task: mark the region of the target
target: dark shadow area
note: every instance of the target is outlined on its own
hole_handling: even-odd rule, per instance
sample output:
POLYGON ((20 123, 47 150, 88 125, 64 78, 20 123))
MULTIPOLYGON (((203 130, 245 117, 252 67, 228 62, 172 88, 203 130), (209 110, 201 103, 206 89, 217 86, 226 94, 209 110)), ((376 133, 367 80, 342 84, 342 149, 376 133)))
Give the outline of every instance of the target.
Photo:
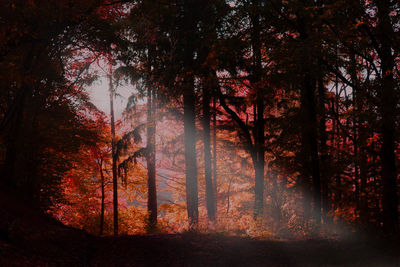
POLYGON ((7 266, 398 266, 400 262, 400 257, 398 253, 400 247, 398 242, 354 236, 350 236, 343 240, 319 240, 315 239, 298 241, 292 240, 278 241, 236 237, 220 234, 201 234, 189 232, 181 234, 142 235, 134 236, 106 237, 97 237, 89 235, 80 230, 67 227, 53 219, 42 214, 11 193, 2 192, 0 199, 0 266, 7 266))

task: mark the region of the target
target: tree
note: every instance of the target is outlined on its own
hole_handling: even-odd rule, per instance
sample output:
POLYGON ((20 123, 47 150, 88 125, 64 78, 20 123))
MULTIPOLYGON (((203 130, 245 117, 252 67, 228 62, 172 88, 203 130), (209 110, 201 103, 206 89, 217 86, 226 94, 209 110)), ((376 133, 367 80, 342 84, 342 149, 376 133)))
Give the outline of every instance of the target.
POLYGON ((107 34, 112 40, 108 25, 96 12, 103 3, 102 1, 91 1, 84 3, 73 1, 68 6, 61 2, 44 2, 39 6, 34 2, 19 1, 18 3, 1 3, 1 17, 7 19, 8 23, 0 25, 1 36, 7 36, 1 40, 0 67, 2 92, 0 98, 2 109, 0 116, 1 150, 3 160, 1 168, 3 183, 23 191, 45 208, 52 200, 52 194, 58 195, 60 178, 65 170, 69 168, 68 158, 64 162, 53 159, 62 145, 60 139, 52 143, 51 138, 56 138, 48 134, 48 129, 58 129, 71 139, 71 147, 64 151, 75 151, 79 146, 79 142, 86 142, 85 138, 87 134, 78 134, 84 127, 80 124, 85 122, 82 113, 93 109, 81 87, 92 79, 86 70, 93 58, 82 52, 78 57, 77 46, 83 50, 97 48, 107 50, 107 46, 102 41, 107 34), (57 169, 46 168, 43 164, 46 160, 59 164, 57 169), (25 157, 21 150, 27 150, 27 146, 33 147, 31 158, 25 157), (30 138, 24 134, 23 125, 28 125, 32 129, 30 138), (17 167, 30 165, 31 174, 17 167), (58 121, 54 121, 47 113, 60 117, 58 121), (104 30, 102 37, 96 34, 100 28, 104 30), (47 146, 44 137, 49 138, 47 146), (64 128, 63 123, 71 126, 64 128), (71 133, 75 131, 76 136, 71 133))
POLYGON ((112 66, 110 62, 110 68, 109 81, 110 103, 110 113, 111 119, 110 123, 111 135, 112 159, 112 167, 113 189, 113 206, 114 232, 114 236, 118 236, 118 175, 117 164, 118 156, 116 152, 116 142, 117 142, 115 134, 115 129, 114 106, 114 89, 112 75, 112 66))
MULTIPOLYGON (((146 157, 148 173, 148 200, 149 226, 149 232, 154 231, 157 225, 157 208, 158 210, 157 201, 156 178, 156 125, 157 99, 156 88, 148 81, 147 96, 147 144, 146 157)), ((149 57, 153 56, 149 51, 149 57)), ((151 72, 151 65, 150 70, 151 72)))
POLYGON ((399 216, 398 205, 399 205, 397 189, 397 173, 395 161, 395 132, 396 104, 396 82, 394 78, 395 58, 393 50, 398 53, 398 49, 391 43, 395 42, 398 35, 395 31, 391 22, 391 13, 397 6, 390 1, 376 1, 378 25, 377 24, 378 31, 376 35, 377 39, 372 35, 372 41, 377 40, 379 44, 373 43, 381 61, 381 75, 380 79, 381 85, 378 89, 378 96, 380 100, 379 109, 381 117, 381 125, 382 143, 380 153, 382 168, 383 192, 383 219, 384 231, 388 234, 399 233, 399 216))

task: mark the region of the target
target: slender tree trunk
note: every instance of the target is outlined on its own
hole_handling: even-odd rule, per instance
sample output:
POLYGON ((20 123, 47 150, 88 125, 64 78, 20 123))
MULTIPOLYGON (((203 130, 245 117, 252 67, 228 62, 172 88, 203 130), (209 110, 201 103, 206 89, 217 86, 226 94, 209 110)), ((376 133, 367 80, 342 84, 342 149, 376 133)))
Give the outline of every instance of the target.
POLYGON ((307 139, 307 134, 305 130, 301 130, 301 144, 300 155, 301 167, 300 172, 299 181, 301 192, 301 203, 303 210, 303 217, 305 224, 308 224, 311 216, 311 195, 310 176, 308 168, 309 163, 310 159, 306 156, 308 155, 307 148, 305 144, 305 140, 307 139))
POLYGON ((230 214, 229 213, 230 207, 230 197, 231 187, 233 179, 233 178, 232 176, 229 180, 228 186, 227 197, 227 202, 226 215, 230 214))
POLYGON ((359 159, 360 181, 360 219, 363 224, 368 224, 369 222, 369 218, 370 210, 368 203, 369 203, 369 199, 367 189, 367 178, 368 180, 367 172, 367 168, 366 164, 367 162, 366 152, 364 149, 366 142, 365 129, 362 128, 358 130, 362 132, 359 135, 359 159))
MULTIPOLYGON (((304 123, 301 130, 301 143, 305 166, 303 166, 303 179, 308 180, 308 177, 311 177, 312 187, 313 211, 312 216, 318 227, 321 222, 321 186, 320 167, 318 141, 318 127, 316 107, 315 96, 315 86, 317 81, 314 74, 310 71, 317 66, 315 61, 308 62, 306 61, 300 70, 300 77, 302 77, 302 83, 300 86, 300 110, 304 123)), ((306 20, 309 18, 299 17, 298 20, 298 30, 300 35, 299 38, 307 45, 309 38, 308 30, 312 30, 312 26, 309 21, 306 20)), ((305 55, 312 57, 312 55, 305 49, 305 55)), ((303 193, 307 194, 307 191, 303 193)))
POLYGON ((149 219, 148 231, 152 233, 155 229, 157 224, 157 202, 156 179, 156 173, 155 136, 156 126, 155 117, 156 93, 154 89, 150 84, 148 88, 147 126, 147 150, 148 148, 146 159, 147 163, 148 179, 148 200, 147 204, 149 219))
POLYGON ((301 109, 305 124, 303 125, 302 142, 303 150, 305 153, 305 159, 308 163, 309 169, 311 171, 313 199, 313 217, 317 225, 320 225, 321 219, 321 190, 320 169, 318 151, 317 127, 315 97, 315 82, 307 71, 305 71, 304 76, 303 86, 301 90, 301 109))
POLYGON ((375 225, 376 229, 380 229, 381 227, 382 220, 381 219, 381 197, 379 191, 380 185, 379 185, 377 177, 375 175, 374 180, 374 185, 373 191, 375 198, 375 216, 377 219, 375 223, 375 225))
POLYGON ((254 0, 252 3, 253 10, 251 13, 252 32, 251 36, 253 55, 253 67, 251 83, 256 90, 256 99, 254 105, 255 106, 254 119, 255 124, 254 137, 256 157, 256 161, 254 162, 255 172, 255 192, 254 215, 255 219, 263 216, 264 188, 265 149, 264 147, 265 143, 264 130, 264 106, 263 85, 260 84, 262 72, 261 44, 260 37, 260 27, 259 8, 260 4, 258 0, 254 0))
MULTIPOLYGON (((338 157, 338 153, 337 152, 339 148, 340 144, 340 134, 339 119, 340 121, 339 114, 339 99, 340 99, 338 83, 338 78, 336 75, 335 82, 335 98, 333 101, 332 113, 334 114, 335 119, 333 119, 333 134, 332 138, 333 142, 332 143, 333 149, 335 149, 336 158, 338 157), (336 134, 336 139, 335 137, 336 134)), ((341 174, 337 175, 336 176, 336 186, 337 188, 335 194, 335 198, 336 208, 341 208, 342 194, 341 188, 342 186, 341 174)))
POLYGON ((263 215, 263 211, 264 207, 263 203, 264 195, 264 173, 265 163, 264 154, 265 156, 264 147, 264 120, 263 115, 264 107, 262 95, 260 92, 257 99, 257 121, 256 119, 257 124, 256 129, 257 133, 256 137, 256 155, 257 159, 255 171, 255 218, 263 215))
MULTIPOLYGON (((335 133, 336 125, 334 116, 335 112, 335 107, 334 109, 335 104, 335 100, 333 98, 330 104, 330 112, 332 127, 331 125, 331 130, 329 138, 330 138, 330 154, 332 159, 336 158, 335 157, 335 133)), ((337 190, 332 189, 333 193, 331 200, 332 200, 331 209, 334 210, 338 207, 337 204, 338 190, 337 190)), ((332 183, 334 183, 337 178, 334 174, 332 177, 332 183)), ((334 162, 332 160, 331 164, 332 168, 334 166, 334 162)))
POLYGON ((272 215, 275 220, 275 231, 277 231, 281 225, 282 216, 281 207, 280 195, 278 195, 278 192, 281 187, 280 184, 278 187, 278 173, 275 171, 270 171, 269 174, 269 178, 271 182, 272 187, 270 191, 272 193, 270 193, 272 201, 272 215))
MULTIPOLYGON (((358 149, 359 151, 358 145, 358 141, 356 140, 355 139, 353 147, 354 153, 354 158, 356 158, 356 160, 352 163, 354 163, 354 189, 355 187, 354 196, 354 202, 356 207, 355 212, 355 214, 356 216, 360 214, 361 197, 360 196, 360 187, 359 183, 360 177, 359 166, 357 158, 359 157, 358 149)), ((356 131, 354 134, 354 138, 358 138, 356 136, 356 131)))
POLYGON ((112 67, 110 63, 109 85, 110 97, 110 108, 111 122, 112 154, 112 165, 113 187, 113 210, 114 232, 114 236, 118 236, 118 186, 117 167, 116 144, 115 133, 115 129, 114 106, 114 92, 112 76, 112 67))
POLYGON ((356 207, 355 213, 360 215, 361 211, 362 199, 360 196, 360 189, 359 182, 360 178, 359 155, 359 145, 358 132, 359 134, 358 127, 358 117, 357 119, 358 114, 356 114, 358 110, 358 94, 357 96, 358 90, 358 82, 356 66, 356 60, 353 52, 350 56, 350 66, 349 71, 352 83, 355 85, 352 89, 353 91, 353 107, 354 105, 353 111, 357 111, 353 115, 353 136, 354 142, 353 140, 354 160, 354 186, 355 190, 354 195, 354 200, 356 207))
MULTIPOLYGON (((328 182, 328 176, 327 171, 329 167, 328 158, 327 138, 326 127, 326 111, 325 107, 326 101, 326 92, 324 84, 324 74, 320 73, 317 79, 318 99, 319 108, 318 106, 319 120, 319 149, 320 157, 319 161, 320 167, 320 180, 321 194, 320 198, 322 217, 325 225, 331 217, 327 216, 330 210, 329 199, 328 182)), ((321 0, 317 0, 317 5, 319 8, 317 12, 318 16, 322 16, 322 10, 323 4, 321 0)), ((322 65, 321 62, 321 58, 318 58, 318 66, 322 65)), ((323 49, 320 44, 319 49, 321 50, 323 49)))
POLYGON ((367 178, 366 163, 366 158, 364 148, 366 145, 366 140, 365 131, 361 117, 364 108, 363 103, 362 95, 359 88, 360 87, 359 82, 357 76, 357 70, 356 68, 357 64, 355 55, 351 53, 350 58, 351 62, 350 66, 350 74, 352 83, 356 86, 353 87, 353 98, 354 114, 353 118, 354 138, 354 154, 355 178, 355 182, 354 180, 356 190, 355 194, 357 207, 359 214, 361 223, 365 226, 368 222, 368 218, 369 210, 368 203, 366 189, 367 178))
POLYGON ((381 171, 383 184, 383 227, 386 234, 399 233, 399 220, 397 188, 397 171, 395 163, 396 156, 395 153, 395 129, 396 107, 397 103, 395 91, 396 85, 393 74, 395 64, 392 50, 391 37, 396 35, 393 30, 389 16, 391 1, 387 0, 385 1, 377 1, 379 22, 378 27, 381 33, 380 38, 381 46, 378 51, 381 61, 382 75, 381 88, 379 88, 378 95, 381 101, 379 106, 379 110, 382 118, 381 123, 382 143, 380 153, 382 167, 381 171))
POLYGON ((213 183, 214 189, 213 187, 215 202, 215 217, 217 216, 218 200, 218 196, 217 177, 217 150, 216 131, 216 97, 213 97, 213 183))
POLYGON ((322 212, 324 219, 324 223, 328 219, 327 215, 330 211, 329 198, 329 193, 327 169, 329 165, 328 160, 327 134, 326 131, 326 111, 325 106, 326 100, 325 89, 322 77, 319 77, 318 82, 319 107, 320 119, 319 123, 320 141, 320 150, 321 176, 321 180, 322 208, 322 212))
POLYGON ((101 180, 101 205, 100 224, 100 229, 99 234, 102 235, 103 235, 104 227, 104 221, 105 203, 105 182, 103 170, 103 160, 101 159, 98 165, 99 165, 99 168, 101 180))
MULTIPOLYGON (((381 229, 383 223, 382 216, 382 195, 380 191, 381 187, 382 189, 381 179, 378 178, 378 171, 374 170, 371 176, 375 177, 374 178, 373 189, 373 194, 375 198, 374 205, 375 203, 375 215, 376 221, 375 223, 376 229, 381 229)), ((374 166, 377 162, 377 154, 374 153, 370 156, 372 156, 372 160, 371 161, 374 166)), ((376 144, 372 144, 371 147, 373 151, 377 150, 376 144)))
POLYGON ((197 228, 199 215, 198 210, 198 186, 197 173, 196 150, 195 102, 195 89, 193 68, 194 60, 194 43, 197 38, 196 32, 197 28, 195 18, 193 15, 195 13, 194 9, 196 8, 193 1, 189 0, 183 2, 183 9, 182 32, 183 36, 181 36, 183 49, 183 62, 186 72, 183 77, 184 126, 185 163, 186 187, 186 191, 187 209, 190 229, 194 229, 197 228))
MULTIPOLYGON (((313 193, 313 216, 318 226, 321 222, 321 187, 320 168, 318 147, 317 126, 317 121, 316 117, 314 89, 310 82, 309 86, 306 87, 307 107, 309 119, 308 120, 310 124, 310 129, 308 141, 310 148, 312 173, 313 193)), ((307 77, 306 79, 306 85, 307 83, 307 77)))
POLYGON ((196 139, 195 116, 195 98, 193 84, 193 77, 188 77, 186 81, 188 86, 185 88, 184 95, 184 132, 185 154, 186 184, 186 188, 187 208, 190 228, 196 228, 198 223, 198 194, 197 173, 196 150, 196 139))
POLYGON ((211 158, 211 153, 210 130, 210 122, 211 118, 210 111, 210 93, 208 88, 203 88, 203 128, 204 150, 204 158, 205 172, 206 194, 206 201, 207 211, 208 217, 210 221, 215 221, 215 200, 214 196, 212 179, 211 158))

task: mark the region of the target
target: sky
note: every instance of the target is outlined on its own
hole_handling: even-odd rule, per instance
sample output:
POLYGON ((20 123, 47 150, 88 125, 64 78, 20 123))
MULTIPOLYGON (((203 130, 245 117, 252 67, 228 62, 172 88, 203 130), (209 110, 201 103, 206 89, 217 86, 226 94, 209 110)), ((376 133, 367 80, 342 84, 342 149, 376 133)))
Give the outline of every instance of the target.
MULTIPOLYGON (((110 106, 109 89, 109 85, 107 77, 102 77, 86 89, 89 94, 93 104, 94 104, 102 111, 107 115, 111 114, 110 113, 110 106)), ((129 85, 127 86, 119 86, 116 90, 117 95, 114 100, 114 111, 116 120, 121 119, 123 110, 126 108, 127 100, 132 91, 133 85, 129 85)))
MULTIPOLYGON (((108 117, 110 113, 109 84, 107 77, 102 77, 86 89, 89 94, 93 104, 97 105, 97 108, 104 112, 108 117)), ((115 119, 118 120, 122 118, 122 113, 126 106, 128 97, 129 97, 133 90, 133 85, 128 85, 126 86, 119 86, 116 90, 117 95, 114 101, 114 107, 115 119)), ((165 188, 167 184, 165 177, 169 177, 171 174, 162 169, 158 169, 157 172, 158 188, 165 188)), ((171 192, 166 192, 162 190, 158 192, 158 205, 165 203, 169 203, 173 201, 171 192)), ((157 165, 159 165, 161 160, 160 155, 157 160, 157 165)), ((139 203, 133 202, 132 202, 136 205, 139 203)))

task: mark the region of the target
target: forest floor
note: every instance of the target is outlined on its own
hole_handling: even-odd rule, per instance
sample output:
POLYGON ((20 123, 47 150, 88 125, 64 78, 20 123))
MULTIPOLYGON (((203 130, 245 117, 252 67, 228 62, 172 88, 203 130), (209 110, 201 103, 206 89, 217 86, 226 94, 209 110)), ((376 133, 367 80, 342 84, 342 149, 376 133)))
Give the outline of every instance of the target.
POLYGON ((350 239, 338 241, 314 239, 298 241, 290 240, 262 240, 218 234, 202 234, 194 233, 109 237, 97 237, 86 234, 82 231, 67 227, 51 218, 39 214, 37 210, 27 207, 24 201, 10 201, 12 195, 0 194, 0 266, 400 266, 400 246, 398 242, 372 239, 350 239))
POLYGON ((389 247, 385 244, 378 242, 373 244, 369 243, 346 241, 311 240, 303 241, 272 241, 207 234, 193 234, 141 236, 132 236, 116 238, 99 238, 90 248, 89 264, 95 266, 152 266, 400 266, 400 247, 389 247))
POLYGON ((0 241, 0 266, 400 266, 400 247, 386 244, 381 242, 369 243, 349 241, 345 242, 321 240, 293 241, 259 241, 245 238, 199 234, 184 234, 113 237, 91 237, 73 230, 68 234, 58 233, 43 240, 37 237, 35 241, 20 243, 18 244, 0 241))

